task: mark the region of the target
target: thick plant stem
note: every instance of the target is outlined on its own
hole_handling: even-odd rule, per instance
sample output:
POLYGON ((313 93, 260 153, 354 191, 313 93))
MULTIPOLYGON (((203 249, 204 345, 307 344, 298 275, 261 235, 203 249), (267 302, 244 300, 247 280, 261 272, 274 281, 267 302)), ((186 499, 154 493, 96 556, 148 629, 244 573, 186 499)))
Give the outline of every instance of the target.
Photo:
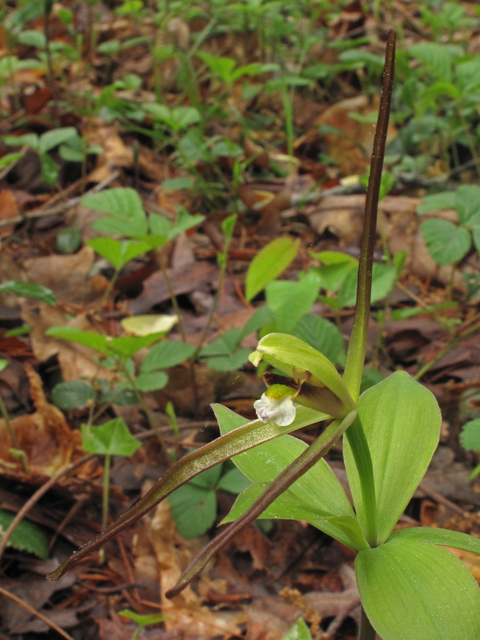
POLYGON ((383 90, 381 99, 372 155, 370 177, 367 190, 364 229, 362 239, 358 278, 356 309, 344 376, 344 380, 351 395, 354 400, 358 399, 366 350, 369 321, 374 247, 375 243, 378 202, 388 126, 394 75, 395 47, 396 34, 392 29, 388 35, 384 76, 383 90))
POLYGON ((376 640, 376 632, 370 622, 362 605, 361 611, 361 615, 360 628, 359 633, 358 640, 376 640))

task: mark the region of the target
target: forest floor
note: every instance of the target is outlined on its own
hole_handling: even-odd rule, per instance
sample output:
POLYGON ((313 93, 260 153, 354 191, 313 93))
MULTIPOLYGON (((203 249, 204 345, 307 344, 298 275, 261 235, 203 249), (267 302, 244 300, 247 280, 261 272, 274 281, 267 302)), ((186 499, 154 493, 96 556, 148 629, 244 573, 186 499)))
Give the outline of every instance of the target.
MULTIPOLYGON (((341 370, 353 320, 354 298, 346 277, 358 260, 365 203, 365 186, 378 108, 386 34, 391 27, 399 33, 397 72, 375 257, 378 268, 370 325, 365 388, 401 368, 427 385, 439 402, 443 417, 440 445, 399 526, 440 526, 480 536, 480 483, 469 478, 477 456, 460 445, 463 424, 480 417, 480 346, 478 340, 480 263, 475 244, 450 255, 453 235, 435 249, 420 228, 424 219, 445 220, 460 230, 460 211, 449 203, 419 215, 424 196, 479 184, 477 86, 462 87, 462 64, 480 64, 480 18, 475 3, 409 2, 372 2, 176 1, 42 2, 17 0, 0 7, 0 294, 0 392, 5 406, 0 424, 0 525, 5 532, 15 513, 33 529, 19 527, 0 548, 1 638, 56 638, 127 640, 143 625, 139 638, 165 640, 220 638, 281 640, 301 615, 314 639, 355 640, 360 609, 353 552, 305 522, 278 520, 245 528, 179 597, 164 598, 190 559, 217 533, 216 525, 232 507, 235 491, 223 491, 218 476, 182 505, 166 501, 55 583, 44 576, 102 530, 103 455, 88 453, 81 427, 121 418, 140 445, 132 455, 113 455, 110 470, 109 520, 123 514, 169 467, 157 433, 174 459, 220 435, 210 403, 219 402, 250 420, 256 419, 253 404, 266 387, 247 357, 268 329, 293 333, 319 347, 341 370), (145 315, 162 324, 154 326, 183 349, 139 382, 136 396, 116 364, 99 358, 99 350, 46 333, 59 325, 112 337, 147 334, 145 315), (124 238, 133 218, 131 201, 171 231, 157 249, 138 248, 115 265, 102 237, 124 238), (96 197, 118 188, 120 227, 102 227, 96 197), (261 261, 261 251, 279 237, 285 241, 273 264, 261 261), (420 48, 429 43, 451 53, 441 76, 439 59, 420 48), (300 289, 305 277, 318 284, 312 299, 300 289)), ((340 444, 327 457, 342 485, 347 486, 340 444)), ((457 553, 480 582, 480 560, 470 553, 457 553)), ((129 375, 136 376, 148 351, 134 353, 129 375)), ((310 443, 320 427, 314 425, 296 435, 310 443)))

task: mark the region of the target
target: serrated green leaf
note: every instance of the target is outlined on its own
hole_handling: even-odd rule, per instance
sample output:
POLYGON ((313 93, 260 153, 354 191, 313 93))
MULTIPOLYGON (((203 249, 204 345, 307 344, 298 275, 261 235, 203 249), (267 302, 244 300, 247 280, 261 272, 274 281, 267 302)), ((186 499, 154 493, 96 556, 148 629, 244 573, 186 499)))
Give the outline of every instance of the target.
POLYGON ((476 185, 462 185, 457 189, 456 196, 457 205, 456 206, 459 222, 464 225, 469 226, 480 224, 480 186, 476 185))
POLYGON ((170 505, 170 512, 175 521, 179 533, 186 539, 191 539, 203 534, 214 524, 216 518, 217 504, 215 491, 207 489, 188 483, 175 491, 167 498, 170 505))
POLYGON ((56 298, 54 293, 48 288, 42 285, 34 283, 17 281, 8 281, 0 284, 0 294, 13 293, 21 297, 28 297, 37 299, 51 306, 56 306, 56 298))
POLYGON ((225 356, 211 357, 206 360, 207 368, 216 371, 234 371, 241 368, 248 363, 248 359, 251 352, 250 349, 239 349, 230 356, 225 356))
MULTIPOLYGON (((378 523, 377 542, 381 543, 386 540, 422 479, 439 441, 441 418, 440 410, 432 393, 405 373, 399 370, 382 382, 367 390, 360 398, 357 404, 358 413, 361 420, 372 458, 377 508, 377 517, 378 523)), ((358 519, 364 531, 368 531, 365 516, 360 481, 349 443, 345 438, 344 443, 344 459, 358 519)))
MULTIPOLYGON (((22 520, 15 528, 8 541, 7 545, 15 548, 21 551, 26 551, 34 554, 43 559, 47 559, 49 555, 48 544, 45 534, 34 524, 27 520, 22 520)), ((1 531, 6 531, 14 519, 15 515, 0 508, 0 527, 1 531)))
POLYGON ((186 343, 170 340, 165 340, 153 346, 143 361, 141 367, 141 372, 146 373, 157 370, 170 368, 188 360, 192 356, 196 349, 193 345, 186 343))
POLYGON ((480 451, 480 418, 477 418, 466 423, 462 428, 460 436, 460 441, 464 449, 476 451, 480 451))
POLYGON ((135 385, 138 390, 142 392, 149 392, 159 390, 164 388, 168 382, 169 379, 167 374, 162 371, 154 371, 147 373, 142 373, 136 377, 135 381, 135 385))
POLYGON ((87 207, 97 210, 112 216, 112 219, 102 219, 97 221, 94 225, 95 229, 103 232, 123 235, 127 237, 132 237, 138 234, 144 234, 148 233, 148 228, 147 221, 140 196, 135 190, 128 188, 114 188, 97 193, 85 196, 82 200, 82 204, 87 207))
POLYGON ((132 436, 123 419, 119 417, 109 421, 100 426, 96 427, 82 423, 82 448, 87 452, 103 455, 112 455, 131 456, 142 444, 132 436))
POLYGON ((322 317, 312 314, 307 314, 295 325, 294 335, 310 345, 322 353, 334 364, 338 363, 345 364, 345 352, 343 338, 338 329, 333 323, 322 317))
POLYGON ((54 404, 61 409, 70 410, 86 406, 87 403, 95 400, 96 395, 90 384, 83 381, 79 380, 75 381, 58 383, 52 390, 52 399, 54 404))
POLYGON ((454 264, 463 258, 470 248, 471 242, 471 238, 468 230, 462 227, 458 227, 454 224, 448 221, 439 219, 431 219, 421 223, 420 230, 427 247, 428 251, 433 260, 439 265, 443 265, 454 264))
POLYGON ((361 551, 357 556, 355 565, 357 581, 363 606, 373 626, 383 640, 464 640, 472 640, 480 637, 480 591, 473 576, 458 558, 442 548, 408 539, 399 538, 375 548, 361 551))
POLYGON ((246 281, 246 298, 248 302, 255 297, 268 283, 276 279, 290 264, 294 259, 297 254, 300 244, 299 240, 293 240, 289 238, 277 238, 264 247, 255 257, 250 264, 247 272, 246 281))
POLYGON ((120 241, 113 238, 105 237, 101 238, 95 238, 85 243, 91 247, 99 254, 110 262, 117 270, 121 268, 134 258, 147 252, 151 249, 150 245, 144 242, 129 240, 120 241))

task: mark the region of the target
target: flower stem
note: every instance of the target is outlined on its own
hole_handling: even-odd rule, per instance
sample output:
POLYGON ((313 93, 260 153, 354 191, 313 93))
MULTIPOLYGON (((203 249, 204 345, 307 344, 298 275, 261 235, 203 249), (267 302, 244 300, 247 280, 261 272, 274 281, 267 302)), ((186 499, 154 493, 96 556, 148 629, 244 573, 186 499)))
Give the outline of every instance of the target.
POLYGON ((361 617, 359 633, 358 640, 376 640, 376 632, 370 622, 362 605, 361 610, 361 617))
POLYGON ((381 179, 386 143, 394 75, 395 49, 396 31, 390 30, 387 41, 383 88, 372 154, 370 176, 367 191, 364 228, 362 238, 358 278, 356 310, 345 370, 344 380, 354 401, 358 398, 366 350, 370 311, 370 306, 372 279, 373 256, 376 234, 376 226, 381 179))

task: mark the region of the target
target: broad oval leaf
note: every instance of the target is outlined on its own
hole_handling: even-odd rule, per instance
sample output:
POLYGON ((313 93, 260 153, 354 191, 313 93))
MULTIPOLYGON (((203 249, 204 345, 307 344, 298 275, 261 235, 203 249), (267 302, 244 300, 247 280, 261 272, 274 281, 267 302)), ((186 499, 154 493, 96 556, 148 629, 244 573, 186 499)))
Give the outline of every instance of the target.
POLYGON ((193 345, 186 343, 169 340, 164 340, 150 349, 141 366, 142 373, 165 369, 175 366, 187 360, 192 356, 196 349, 193 345))
MULTIPOLYGON (((439 441, 441 418, 439 407, 432 393, 405 373, 398 371, 382 382, 369 389, 360 397, 357 407, 372 457, 378 521, 377 542, 381 543, 386 540, 408 503, 424 474, 439 441)), ((359 477, 349 443, 344 438, 344 456, 347 473, 356 509, 358 519, 363 529, 367 531, 359 477)))
POLYGON ((89 401, 92 402, 95 400, 96 394, 90 384, 80 380, 59 383, 52 389, 52 399, 54 404, 61 409, 70 410, 86 406, 89 401))
POLYGON ((431 219, 422 223, 420 230, 427 247, 429 253, 433 260, 439 265, 447 265, 456 263, 463 258, 470 248, 471 244, 471 238, 468 230, 462 227, 458 227, 454 224, 446 220, 436 219, 431 219))
MULTIPOLYGON (((292 517, 296 519, 302 508, 304 512, 304 518, 322 530, 351 547, 352 542, 337 525, 328 523, 324 518, 342 516, 355 517, 349 501, 341 485, 327 463, 322 459, 293 484, 289 488, 281 497, 275 508, 270 504, 271 513, 269 517, 288 518, 292 517)), ((259 497, 259 485, 269 484, 308 447, 305 443, 291 436, 285 435, 233 457, 232 462, 258 487, 247 489, 248 494, 241 499, 246 509, 259 497)), ((222 435, 241 425, 246 420, 221 405, 213 405, 214 410, 222 435)))
POLYGON ((473 640, 480 637, 480 590, 472 575, 460 560, 447 551, 436 546, 412 540, 399 538, 378 547, 361 551, 357 556, 355 566, 357 582, 363 606, 370 621, 383 640, 473 640))
POLYGON ((277 238, 264 247, 255 257, 252 261, 248 269, 246 279, 246 298, 248 302, 255 297, 269 282, 276 279, 289 265, 295 257, 299 249, 300 241, 287 238, 277 238))

